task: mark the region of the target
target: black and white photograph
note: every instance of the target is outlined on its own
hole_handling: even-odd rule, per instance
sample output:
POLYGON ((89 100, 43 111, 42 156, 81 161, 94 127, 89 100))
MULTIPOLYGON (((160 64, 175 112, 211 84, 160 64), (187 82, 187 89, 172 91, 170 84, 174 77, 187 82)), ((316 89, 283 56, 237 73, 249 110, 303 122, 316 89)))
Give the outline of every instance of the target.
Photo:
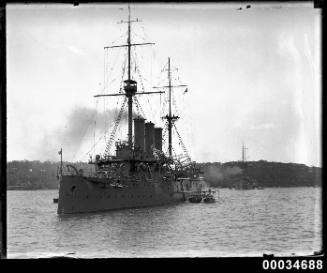
MULTIPOLYGON (((35 4, 12 3, 6 5, 6 186, 6 258, 11 259, 26 259, 64 257, 87 259, 96 258, 262 257, 267 254, 281 257, 317 255, 322 252, 322 66, 321 9, 315 8, 313 2, 280 2, 156 3, 126 3, 35 4)), ((323 266, 317 262, 313 267, 323 266)))

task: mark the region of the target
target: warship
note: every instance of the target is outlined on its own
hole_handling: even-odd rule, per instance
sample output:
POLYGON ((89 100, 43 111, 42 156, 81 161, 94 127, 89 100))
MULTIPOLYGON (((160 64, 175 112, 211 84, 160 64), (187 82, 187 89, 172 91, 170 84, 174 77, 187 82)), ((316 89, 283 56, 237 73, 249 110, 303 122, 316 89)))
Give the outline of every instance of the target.
POLYGON ((132 43, 131 38, 131 23, 140 21, 136 19, 131 21, 130 7, 128 7, 128 21, 121 21, 127 24, 127 43, 123 45, 116 45, 104 48, 111 49, 125 46, 127 50, 127 79, 122 80, 122 89, 119 93, 94 95, 94 97, 117 96, 123 96, 124 99, 103 154, 96 154, 90 157, 89 164, 93 164, 94 172, 87 174, 73 165, 63 165, 61 148, 59 153, 61 157, 61 163, 58 174, 59 184, 59 196, 56 201, 58 214, 82 213, 164 205, 186 201, 191 196, 200 192, 206 185, 201 171, 191 159, 182 140, 175 124, 179 117, 173 114, 172 107, 172 88, 186 85, 172 85, 170 58, 168 58, 168 77, 166 85, 159 87, 161 91, 138 92, 138 82, 133 78, 131 66, 131 48, 154 43, 132 43), (169 109, 167 114, 161 118, 165 121, 165 131, 168 137, 168 150, 163 152, 163 128, 156 125, 150 121, 146 122, 145 116, 137 115, 133 112, 133 105, 140 106, 136 96, 165 93, 168 97, 169 109), (128 128, 127 139, 123 141, 115 141, 115 133, 127 105, 128 128), (181 155, 173 154, 174 149, 172 145, 173 129, 176 133, 185 153, 181 155), (114 142, 115 144, 115 154, 109 153, 114 142))

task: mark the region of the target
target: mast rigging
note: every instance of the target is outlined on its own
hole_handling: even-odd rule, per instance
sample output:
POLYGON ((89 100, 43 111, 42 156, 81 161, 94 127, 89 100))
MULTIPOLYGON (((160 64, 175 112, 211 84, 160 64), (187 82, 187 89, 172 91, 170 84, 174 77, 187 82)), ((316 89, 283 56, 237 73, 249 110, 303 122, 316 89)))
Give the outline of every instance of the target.
POLYGON ((127 47, 128 55, 128 79, 124 81, 124 87, 125 94, 117 93, 119 94, 104 94, 96 95, 93 97, 116 96, 124 95, 127 97, 128 105, 128 144, 130 151, 131 158, 133 154, 133 137, 132 133, 133 127, 133 97, 137 94, 143 94, 164 93, 162 92, 147 92, 137 93, 137 81, 132 80, 131 73, 131 46, 149 45, 153 45, 155 43, 131 43, 131 23, 136 22, 140 22, 140 19, 131 20, 130 6, 128 6, 128 20, 119 22, 120 23, 128 23, 128 31, 127 44, 121 45, 111 46, 107 46, 103 48, 105 49, 114 48, 127 47))
POLYGON ((179 87, 187 87, 187 85, 172 85, 171 80, 171 70, 170 57, 168 57, 168 66, 166 70, 167 70, 168 76, 168 85, 163 86, 159 87, 156 86, 152 88, 168 88, 168 101, 169 105, 168 114, 162 118, 167 120, 168 130, 168 149, 169 157, 172 157, 172 129, 175 121, 179 119, 179 116, 176 116, 172 114, 172 109, 171 105, 172 101, 171 96, 172 98, 172 88, 179 87))

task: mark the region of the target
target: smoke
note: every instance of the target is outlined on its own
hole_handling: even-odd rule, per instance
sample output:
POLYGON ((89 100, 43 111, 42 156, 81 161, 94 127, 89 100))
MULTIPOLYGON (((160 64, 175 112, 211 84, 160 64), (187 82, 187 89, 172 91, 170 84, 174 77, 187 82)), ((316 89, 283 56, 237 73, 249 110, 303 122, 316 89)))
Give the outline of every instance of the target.
POLYGON ((231 176, 237 175, 242 173, 243 171, 242 169, 236 166, 232 166, 234 167, 227 167, 225 170, 225 178, 227 178, 231 176))
POLYGON ((208 177, 213 178, 218 181, 225 180, 223 179, 228 179, 229 177, 237 175, 242 173, 243 171, 242 169, 236 166, 230 167, 226 167, 210 166, 209 170, 208 171, 208 177))
POLYGON ((224 176, 222 171, 219 167, 219 170, 217 167, 211 166, 208 171, 208 177, 212 178, 216 178, 214 179, 221 181, 219 180, 223 180, 224 176))
MULTIPOLYGON (((99 138, 110 130, 109 134, 113 128, 113 124, 118 116, 119 110, 109 110, 100 112, 95 109, 86 107, 77 107, 67 116, 67 120, 63 123, 63 127, 55 128, 49 132, 44 133, 42 140, 39 142, 33 150, 34 156, 32 157, 41 160, 59 161, 58 151, 63 147, 63 159, 67 161, 74 161, 78 151, 84 146, 90 149, 94 141, 94 134, 99 138)), ((127 108, 122 114, 120 122, 121 125, 127 124, 127 108)), ((84 153, 89 152, 85 150, 84 153)))

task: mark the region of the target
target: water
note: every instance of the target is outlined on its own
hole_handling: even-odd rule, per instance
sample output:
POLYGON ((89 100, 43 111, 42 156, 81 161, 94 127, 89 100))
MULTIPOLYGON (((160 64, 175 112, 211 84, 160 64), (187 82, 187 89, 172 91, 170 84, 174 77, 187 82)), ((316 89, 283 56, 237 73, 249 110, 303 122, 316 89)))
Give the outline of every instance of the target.
POLYGON ((195 257, 256 256, 262 256, 262 253, 280 255, 309 255, 321 249, 321 188, 269 188, 261 190, 241 190, 220 189, 218 202, 210 204, 202 203, 196 204, 187 202, 174 205, 153 208, 131 209, 88 214, 83 214, 60 217, 56 214, 57 204, 53 204, 53 198, 58 197, 58 192, 53 190, 41 191, 8 191, 8 218, 7 222, 8 232, 8 258, 44 257, 61 255, 84 258, 101 257, 195 257))

